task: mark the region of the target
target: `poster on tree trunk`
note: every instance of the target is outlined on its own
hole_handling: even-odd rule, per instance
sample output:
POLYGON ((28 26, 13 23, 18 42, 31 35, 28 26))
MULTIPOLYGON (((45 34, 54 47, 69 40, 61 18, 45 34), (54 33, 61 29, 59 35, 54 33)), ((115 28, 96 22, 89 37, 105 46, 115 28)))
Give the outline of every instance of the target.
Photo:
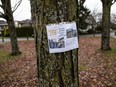
POLYGON ((47 32, 48 41, 49 51, 51 53, 58 53, 67 51, 72 50, 78 48, 78 39, 77 35, 78 37, 77 32, 76 23, 74 22, 69 23, 63 22, 64 23, 54 24, 48 25, 46 26, 47 32))

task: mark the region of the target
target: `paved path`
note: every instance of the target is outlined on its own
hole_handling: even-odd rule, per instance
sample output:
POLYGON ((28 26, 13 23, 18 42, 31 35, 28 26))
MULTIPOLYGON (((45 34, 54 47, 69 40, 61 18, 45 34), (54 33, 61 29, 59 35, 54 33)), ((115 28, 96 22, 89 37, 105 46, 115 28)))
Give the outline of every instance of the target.
MULTIPOLYGON (((80 35, 80 37, 93 37, 93 34, 88 34, 86 35, 80 35)), ((114 32, 111 32, 110 35, 110 37, 116 38, 116 36, 114 32)), ((101 34, 95 34, 95 37, 101 37, 101 34)))
MULTIPOLYGON (((2 37, 0 37, 0 44, 7 42, 10 42, 10 38, 6 38, 8 37, 4 38, 4 42, 2 42, 2 37)), ((27 40, 27 38, 19 38, 16 40, 20 41, 27 40)), ((30 37, 29 36, 28 40, 34 40, 34 38, 30 37)))
MULTIPOLYGON (((10 42, 10 39, 8 38, 4 38, 4 42, 2 42, 2 37, 0 37, 0 44, 6 42, 10 42)), ((93 37, 93 34, 88 34, 86 35, 80 35, 80 37, 93 37)), ((111 34, 110 32, 110 35, 111 37, 116 38, 115 34, 114 33, 113 31, 111 34)), ((18 38, 18 42, 19 41, 27 40, 27 38, 18 38)), ((95 34, 95 37, 101 37, 101 34, 95 34)), ((30 37, 29 36, 29 40, 34 40, 34 38, 30 37)))
POLYGON ((113 33, 110 33, 110 36, 114 38, 116 38, 115 32, 111 32, 113 33))

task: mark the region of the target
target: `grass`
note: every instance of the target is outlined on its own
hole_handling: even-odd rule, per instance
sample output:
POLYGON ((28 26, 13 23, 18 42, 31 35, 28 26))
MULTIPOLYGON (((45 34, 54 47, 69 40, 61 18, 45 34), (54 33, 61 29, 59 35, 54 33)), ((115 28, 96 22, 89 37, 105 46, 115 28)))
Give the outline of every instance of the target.
POLYGON ((106 52, 106 55, 109 57, 116 57, 116 48, 112 48, 112 50, 106 52))
MULTIPOLYGON (((10 60, 16 59, 15 58, 15 56, 11 56, 10 52, 7 52, 1 49, 3 45, 3 44, 0 44, 0 63, 9 61, 10 60)), ((4 44, 8 44, 10 42, 5 42, 4 44)))
POLYGON ((97 52, 100 52, 106 55, 106 56, 111 58, 114 57, 116 58, 116 38, 111 38, 111 43, 110 41, 111 49, 112 50, 103 51, 99 48, 98 47, 97 52))
POLYGON ((89 68, 86 66, 81 65, 80 67, 79 65, 79 71, 85 71, 89 68))
POLYGON ((116 47, 112 47, 111 50, 104 51, 100 49, 97 49, 97 52, 99 52, 103 54, 105 54, 105 56, 107 56, 109 58, 115 57, 116 59, 116 47))
POLYGON ((0 62, 4 62, 9 60, 10 58, 11 60, 11 57, 9 53, 2 51, 0 51, 0 62))
POLYGON ((105 52, 106 56, 111 57, 112 59, 112 57, 116 58, 116 38, 111 38, 111 43, 110 41, 111 45, 111 50, 105 52))

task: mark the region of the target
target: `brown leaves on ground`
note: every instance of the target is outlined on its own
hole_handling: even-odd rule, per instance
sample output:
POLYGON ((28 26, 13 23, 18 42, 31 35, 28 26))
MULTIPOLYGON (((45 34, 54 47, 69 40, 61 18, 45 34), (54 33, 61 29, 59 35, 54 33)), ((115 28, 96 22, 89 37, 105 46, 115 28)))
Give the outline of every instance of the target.
MULTIPOLYGON (((81 86, 79 87, 115 87, 116 85, 116 74, 115 76, 116 70, 116 57, 114 56, 111 57, 106 55, 106 52, 104 52, 100 51, 100 38, 88 38, 82 37, 84 38, 80 38, 79 43, 79 60, 80 84, 81 86)), ((35 50, 35 46, 33 41, 21 41, 23 42, 19 42, 19 46, 20 50, 22 53, 21 55, 15 58, 15 55, 14 58, 6 62, 1 62, 0 65, 0 87, 37 87, 38 83, 37 82, 37 74, 35 50)), ((11 48, 10 49, 10 44, 5 44, 1 46, 0 45, 0 50, 8 52, 10 52, 11 48)), ((114 46, 116 43, 116 41, 111 41, 113 42, 112 45, 114 46)), ((9 57, 10 59, 10 56, 9 57)))
MULTIPOLYGON (((81 38, 80 41, 79 59, 79 65, 80 69, 82 67, 82 70, 80 70, 80 83, 82 87, 115 87, 116 85, 116 74, 115 76, 116 72, 116 56, 109 56, 109 58, 106 54, 106 52, 100 51, 100 38, 81 38), (84 67, 86 68, 83 69, 83 67, 84 67)), ((112 44, 116 44, 116 41, 112 41, 112 44)))
MULTIPOLYGON (((0 87, 37 87, 37 79, 36 64, 35 49, 34 42, 30 41, 27 42, 23 41, 24 42, 19 42, 19 46, 20 50, 22 53, 23 54, 19 56, 12 60, 2 64, 0 64, 1 68, 0 69, 0 87)), ((10 46, 9 44, 5 44, 3 47, 3 50, 10 51, 10 46)))

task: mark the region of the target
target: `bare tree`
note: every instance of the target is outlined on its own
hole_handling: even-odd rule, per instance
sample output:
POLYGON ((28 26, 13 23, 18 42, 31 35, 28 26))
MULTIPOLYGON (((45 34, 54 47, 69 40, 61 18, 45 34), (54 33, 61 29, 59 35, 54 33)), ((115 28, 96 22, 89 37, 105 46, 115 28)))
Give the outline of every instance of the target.
POLYGON ((98 20, 98 13, 99 15, 98 8, 96 6, 93 11, 91 13, 97 23, 98 20))
MULTIPOLYGON (((10 38, 11 42, 12 52, 11 54, 14 55, 20 54, 21 52, 19 50, 17 39, 16 31, 14 22, 13 13, 11 6, 11 0, 1 0, 1 5, 0 6, 3 10, 3 12, 0 12, 0 17, 5 19, 7 21, 10 33, 10 38)), ((17 6, 16 7, 17 9, 17 6)), ((15 10, 16 10, 16 9, 15 8, 15 10)))
POLYGON ((94 26, 94 31, 95 29, 94 33, 95 35, 95 32, 101 32, 102 27, 101 29, 102 19, 102 13, 98 12, 98 8, 95 7, 93 11, 92 10, 91 14, 94 19, 96 21, 92 23, 96 26, 94 26))
POLYGON ((101 24, 102 20, 102 13, 97 13, 97 22, 100 22, 101 24))
POLYGON ((101 46, 101 50, 110 50, 111 49, 110 44, 110 17, 111 7, 116 1, 116 0, 101 0, 102 4, 103 11, 102 20, 102 35, 101 46))

